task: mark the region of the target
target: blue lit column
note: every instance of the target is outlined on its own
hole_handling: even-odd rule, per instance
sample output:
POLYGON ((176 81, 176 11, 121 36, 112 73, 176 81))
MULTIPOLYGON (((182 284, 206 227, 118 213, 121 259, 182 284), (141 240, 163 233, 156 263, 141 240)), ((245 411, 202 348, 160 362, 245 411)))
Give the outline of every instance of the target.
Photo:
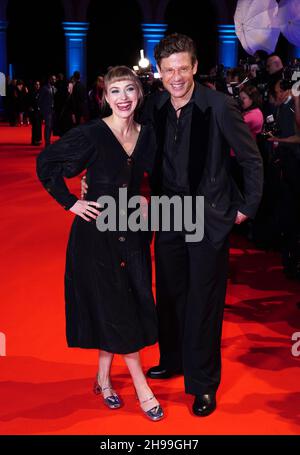
MULTIPOLYGON (((0 95, 5 93, 5 81, 7 74, 7 36, 6 32, 8 23, 5 21, 0 21, 0 73, 4 73, 0 75, 0 85, 1 83, 0 91, 0 95)), ((0 113, 1 115, 4 111, 3 102, 3 99, 1 95, 0 97, 0 113)))
POLYGON ((154 57, 154 49, 158 42, 164 37, 167 28, 167 24, 142 24, 142 28, 144 41, 144 45, 145 57, 149 59, 151 64, 155 71, 156 63, 154 57))
POLYGON ((86 83, 86 39, 89 23, 85 22, 64 22, 62 23, 65 34, 66 40, 66 69, 67 77, 70 77, 75 71, 79 71, 81 75, 81 80, 86 83))
POLYGON ((233 67, 237 66, 238 54, 238 39, 235 32, 235 25, 225 25, 221 24, 223 25, 218 25, 218 62, 226 67, 233 67))

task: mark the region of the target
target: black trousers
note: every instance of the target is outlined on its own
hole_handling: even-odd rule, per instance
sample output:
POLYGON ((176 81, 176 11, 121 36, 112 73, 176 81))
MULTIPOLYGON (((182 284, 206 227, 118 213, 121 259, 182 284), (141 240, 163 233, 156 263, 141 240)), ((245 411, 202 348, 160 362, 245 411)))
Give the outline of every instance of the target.
POLYGON ((32 111, 30 118, 32 126, 32 135, 31 140, 32 144, 39 142, 41 142, 42 138, 42 117, 40 112, 38 111, 34 111, 33 113, 32 111))
POLYGON ((46 146, 50 145, 51 141, 51 135, 53 130, 54 118, 54 111, 51 111, 44 115, 45 124, 44 133, 44 138, 45 144, 46 146))
POLYGON ((228 268, 229 246, 228 236, 217 249, 206 237, 199 243, 186 243, 184 232, 157 232, 155 246, 156 272, 156 290, 159 331, 160 364, 169 369, 179 369, 183 367, 186 393, 195 395, 199 394, 214 393, 219 386, 221 374, 221 336, 228 268))

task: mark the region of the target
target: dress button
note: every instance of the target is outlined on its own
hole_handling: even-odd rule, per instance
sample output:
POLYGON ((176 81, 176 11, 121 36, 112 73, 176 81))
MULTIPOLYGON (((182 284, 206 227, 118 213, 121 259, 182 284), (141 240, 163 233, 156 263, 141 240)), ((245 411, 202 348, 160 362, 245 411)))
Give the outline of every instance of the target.
POLYGON ((127 164, 130 165, 132 164, 132 159, 130 158, 127 159, 127 164))
POLYGON ((121 267, 124 268, 126 264, 125 261, 122 261, 120 264, 121 267))
POLYGON ((211 206, 212 208, 216 208, 216 204, 215 203, 211 203, 211 206))
POLYGON ((121 236, 117 239, 121 242, 124 242, 125 241, 125 237, 123 236, 121 236))

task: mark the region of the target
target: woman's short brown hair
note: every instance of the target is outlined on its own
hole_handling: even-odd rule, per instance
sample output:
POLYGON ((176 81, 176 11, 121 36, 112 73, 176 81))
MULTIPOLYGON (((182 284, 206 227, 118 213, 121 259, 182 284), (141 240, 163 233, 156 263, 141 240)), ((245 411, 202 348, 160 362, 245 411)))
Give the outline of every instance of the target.
POLYGON ((105 74, 104 79, 104 86, 102 104, 105 107, 106 103, 105 95, 107 95, 107 90, 109 85, 114 82, 122 81, 127 80, 132 82, 136 86, 138 94, 138 103, 137 108, 141 106, 144 96, 142 85, 137 75, 129 67, 125 66, 116 66, 109 69, 109 71, 105 74))
POLYGON ((196 45, 192 39, 186 35, 177 33, 174 33, 167 36, 160 41, 156 46, 154 50, 154 56, 158 66, 160 67, 161 60, 168 57, 174 53, 187 52, 191 55, 192 65, 196 64, 197 58, 196 45))
POLYGON ((240 93, 242 92, 246 93, 251 100, 252 100, 252 105, 248 108, 250 109, 257 108, 261 108, 262 104, 262 97, 258 89, 255 87, 251 85, 245 85, 240 89, 240 93))

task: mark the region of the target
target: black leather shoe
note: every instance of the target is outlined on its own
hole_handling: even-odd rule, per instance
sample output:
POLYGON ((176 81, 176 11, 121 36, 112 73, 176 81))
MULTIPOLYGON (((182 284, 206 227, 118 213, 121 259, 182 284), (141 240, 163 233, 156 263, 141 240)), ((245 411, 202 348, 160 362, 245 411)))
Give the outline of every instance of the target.
POLYGON ((160 365, 159 365, 149 369, 146 374, 147 377, 154 379, 167 379, 179 374, 182 374, 182 370, 171 370, 164 367, 160 365))
POLYGON ((204 417, 210 415, 216 408, 216 395, 214 394, 204 394, 202 395, 196 395, 195 398, 192 409, 194 414, 197 416, 204 417))

